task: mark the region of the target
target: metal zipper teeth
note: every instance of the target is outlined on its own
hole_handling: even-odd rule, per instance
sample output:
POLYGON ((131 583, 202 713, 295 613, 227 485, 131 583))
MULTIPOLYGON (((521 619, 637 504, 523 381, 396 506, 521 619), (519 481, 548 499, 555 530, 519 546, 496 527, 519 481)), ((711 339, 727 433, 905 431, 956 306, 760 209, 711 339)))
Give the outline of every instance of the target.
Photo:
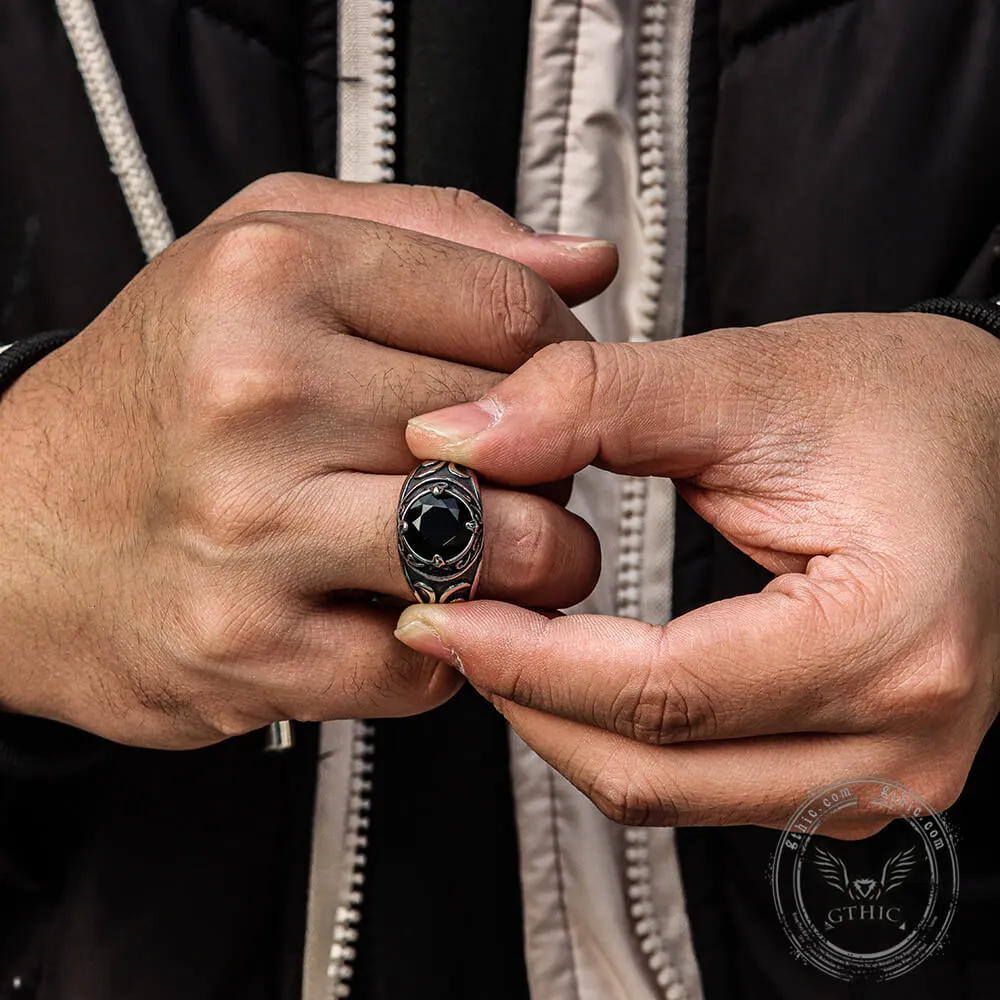
MULTIPOLYGON (((345 1000, 350 997, 359 933, 368 844, 367 831, 370 824, 373 759, 375 748, 374 725, 359 720, 354 725, 351 766, 351 782, 345 841, 345 876, 335 915, 327 975, 329 1000, 345 1000)), ((372 119, 376 135, 373 154, 373 165, 380 181, 390 183, 395 179, 396 104, 394 3, 390 0, 371 0, 373 69, 372 76, 372 119)))
MULTIPOLYGON (((345 1000, 350 997, 359 932, 368 844, 367 832, 370 820, 373 762, 375 747, 374 725, 359 720, 354 725, 352 748, 350 797, 344 846, 346 873, 334 919, 333 937, 327 974, 329 1000, 345 1000)), ((373 153, 373 164, 379 181, 389 183, 395 180, 396 104, 394 3, 390 0, 372 0, 372 120, 376 135, 373 153)))
POLYGON ((370 723, 358 721, 353 724, 354 730, 351 753, 351 772, 346 834, 344 839, 345 873, 335 914, 332 942, 327 970, 328 996, 331 1000, 343 1000, 351 996, 351 982, 358 938, 368 844, 367 832, 370 820, 374 741, 374 728, 370 723))
MULTIPOLYGON (((643 3, 640 27, 638 89, 637 93, 641 208, 643 216, 644 253, 640 286, 639 321, 631 338, 632 342, 652 342, 664 286, 668 219, 663 99, 666 64, 667 0, 647 0, 643 3)), ((665 1000, 686 1000, 687 992, 667 950, 654 904, 648 830, 636 828, 625 832, 625 867, 629 910, 639 945, 665 1000)), ((642 561, 649 491, 646 479, 626 478, 620 488, 621 516, 620 544, 616 581, 616 612, 620 617, 641 618, 642 561)))
MULTIPOLYGON (((639 295, 638 322, 630 338, 634 342, 653 341, 664 281, 667 229, 667 204, 663 101, 667 0, 645 0, 641 17, 637 93, 640 190, 644 250, 639 295)), ((629 477, 623 481, 621 489, 621 529, 616 581, 616 612, 621 617, 641 618, 642 553, 648 493, 647 480, 629 477)))
POLYGON ((394 5, 393 0, 373 0, 375 62, 373 78, 374 100, 373 114, 377 133, 375 160, 380 181, 390 183, 395 179, 396 114, 395 43, 394 5))

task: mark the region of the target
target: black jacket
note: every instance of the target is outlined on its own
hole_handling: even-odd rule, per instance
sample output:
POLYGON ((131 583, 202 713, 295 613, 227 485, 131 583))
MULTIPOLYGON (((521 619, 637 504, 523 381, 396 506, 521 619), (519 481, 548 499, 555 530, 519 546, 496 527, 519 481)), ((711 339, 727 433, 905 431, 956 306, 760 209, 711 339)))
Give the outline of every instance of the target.
MULTIPOLYGON (((690 210, 687 333, 829 310, 895 310, 933 294, 1000 291, 1000 147, 994 109, 1000 104, 1000 7, 986 0, 705 0, 697 8, 689 113, 690 210)), ((259 736, 191 754, 174 755, 102 746, 39 723, 3 719, 0 789, 0 996, 61 1000, 295 1000, 299 986, 315 738, 306 726, 291 756, 263 755, 259 736)), ((524 996, 514 844, 502 728, 486 707, 465 695, 428 718, 380 724, 371 872, 357 994, 361 999, 524 996), (450 834, 470 813, 494 840, 474 844, 450 834), (450 789, 468 790, 459 814, 450 789)), ((332 172, 336 145, 336 6, 333 0, 101 0, 97 7, 139 131, 177 230, 183 233, 249 180, 282 168, 332 172)), ((142 255, 98 135, 66 40, 48 0, 8 0, 0 24, 0 341, 87 323, 142 265, 142 255)), ((410 0, 400 6, 400 180, 468 187, 507 208, 513 207, 528 0, 410 0)), ((686 891, 708 1000, 867 996, 864 990, 822 980, 795 964, 773 918, 765 875, 774 835, 738 829, 684 831, 680 841, 686 891)), ((988 821, 998 749, 991 733, 952 817, 961 835, 962 896, 950 946, 915 976, 871 991, 871 995, 992 997, 1000 964, 992 944, 1000 880, 988 821)), ((764 574, 683 510, 678 520, 676 611, 762 585, 764 574)))

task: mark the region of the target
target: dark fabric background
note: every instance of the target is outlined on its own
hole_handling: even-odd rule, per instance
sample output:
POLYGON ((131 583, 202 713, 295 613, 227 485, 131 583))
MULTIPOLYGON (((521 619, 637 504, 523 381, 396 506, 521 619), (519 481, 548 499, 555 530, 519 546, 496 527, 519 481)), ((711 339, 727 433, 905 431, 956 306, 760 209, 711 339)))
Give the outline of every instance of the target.
MULTIPOLYGON (((897 311, 926 297, 954 292, 978 297, 999 292, 996 227, 1000 221, 1000 136, 995 123, 1000 100, 1000 6, 988 0, 701 0, 695 33, 689 127, 690 213, 687 333, 723 326, 758 324, 827 310, 897 311)), ((685 830, 678 834, 685 884, 708 1000, 854 1000, 939 997, 983 998, 996 996, 1000 962, 994 942, 1000 901, 1000 863, 990 820, 1000 757, 996 726, 979 754, 966 790, 949 815, 958 832, 962 877, 959 908, 947 948, 910 975, 882 985, 841 984, 795 961, 775 915, 767 877, 777 834, 755 829, 685 830)), ((683 505, 678 515, 675 611, 762 588, 769 575, 712 532, 683 505)), ((891 830, 867 843, 868 866, 879 871, 893 834, 891 830)))

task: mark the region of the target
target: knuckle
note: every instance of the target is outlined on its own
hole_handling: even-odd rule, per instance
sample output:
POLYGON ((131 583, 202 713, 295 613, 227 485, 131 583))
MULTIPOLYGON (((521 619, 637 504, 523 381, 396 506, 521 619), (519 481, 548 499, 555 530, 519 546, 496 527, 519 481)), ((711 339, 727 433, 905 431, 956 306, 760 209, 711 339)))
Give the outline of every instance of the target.
POLYGON ((343 181, 295 170, 286 170, 268 174, 250 183, 236 198, 245 199, 245 207, 240 214, 246 214, 258 211, 313 211, 319 197, 321 205, 323 194, 334 192, 343 187, 343 181))
POLYGON ((632 775, 615 770, 604 770, 584 789, 585 793, 603 814, 612 821, 624 826, 674 826, 680 823, 681 807, 640 775, 632 775))
POLYGON ((219 742, 243 736, 260 727, 260 720, 252 718, 235 708, 222 704, 212 711, 205 714, 202 721, 204 726, 211 732, 213 739, 219 742))
POLYGON ((599 394, 602 380, 602 367, 595 344, 584 341, 566 341, 545 346, 526 363, 525 369, 533 370, 536 377, 550 387, 553 393, 587 412, 599 394))
POLYGON ((282 276, 289 272, 291 259, 302 259, 305 238, 298 229, 277 215, 244 216, 213 231, 207 249, 198 259, 190 284, 184 288, 183 324, 193 335, 179 375, 182 414, 209 425, 232 420, 256 420, 285 410, 303 399, 309 376, 290 339, 272 336, 273 326, 248 309, 267 311, 271 291, 294 286, 282 276))
POLYGON ((186 520, 190 533, 188 541, 204 563, 219 565, 231 559, 235 550, 248 547, 280 531, 282 527, 277 521, 272 500, 263 493, 254 493, 242 485, 226 482, 194 487, 189 491, 186 507, 186 520))
POLYGON ((478 257, 473 285, 473 293, 480 304, 490 328, 498 333, 520 356, 529 357, 548 341, 546 334, 554 308, 554 294, 546 283, 525 266, 501 257, 483 255, 478 257))
POLYGON ((289 190, 297 181, 298 175, 288 172, 279 172, 266 175, 255 180, 246 186, 230 200, 229 205, 234 211, 242 214, 274 208, 286 201, 289 190))
POLYGON ((947 810, 957 802, 963 791, 971 768, 971 760, 961 759, 956 753, 941 755, 935 753, 934 764, 917 769, 911 766, 910 772, 905 774, 900 784, 906 788, 911 789, 923 799, 935 813, 947 810))
POLYGON ((218 294, 222 290, 233 299, 245 295, 260 296, 261 289, 280 285, 295 263, 301 261, 306 252, 306 239, 302 228, 291 216, 274 212, 259 211, 241 215, 214 229, 199 270, 201 279, 218 294))
POLYGON ((496 686, 499 690, 495 692, 515 704, 531 707, 537 704, 553 704, 554 700, 552 687, 544 676, 539 676, 526 668, 522 662, 513 662, 505 670, 496 686))
POLYGON ((622 825, 635 826, 644 825, 643 821, 648 814, 648 804, 636 794, 629 780, 622 775, 608 772, 603 772, 585 789, 585 793, 604 815, 614 822, 622 825))
POLYGON ((955 768, 943 771, 931 779, 929 783, 925 780, 925 786, 922 797, 931 805, 935 812, 940 813, 952 807, 958 800, 964 789, 968 775, 968 769, 955 768))
POLYGON ((515 569, 517 589, 532 593, 542 590, 551 582, 554 567, 558 564, 561 546, 559 538, 550 519, 539 509, 540 505, 531 501, 528 496, 520 496, 515 500, 512 495, 509 535, 504 544, 504 557, 515 569))
POLYGON ((638 742, 660 745, 693 739, 698 731, 698 720, 690 702, 678 685, 660 682, 646 683, 637 693, 617 706, 615 722, 616 730, 638 742))
POLYGON ((719 726, 711 694, 699 679, 676 663, 665 666, 669 661, 663 652, 665 636, 661 629, 657 648, 638 683, 622 693, 613 706, 612 722, 616 731, 637 742, 659 745, 716 738, 719 726))
POLYGON ((971 761, 957 766, 948 773, 941 776, 938 780, 928 791, 926 797, 934 810, 939 813, 949 809, 956 804, 964 791, 971 768, 971 761))
POLYGON ((414 188, 414 196, 418 197, 423 193, 428 192, 434 209, 441 219, 448 220, 465 215, 479 215, 491 212, 502 214, 489 203, 474 193, 465 189, 453 187, 433 187, 425 189, 414 188))
POLYGON ((245 426, 294 414, 305 397, 299 374, 277 354, 249 342, 238 352, 220 356, 221 352, 211 349, 192 362, 185 393, 187 410, 197 422, 211 429, 234 424, 245 426))
POLYGON ((951 720, 965 711, 978 695, 976 672, 967 651, 947 641, 935 644, 921 656, 914 658, 900 671, 894 672, 879 696, 880 714, 899 720, 904 719, 919 725, 932 725, 951 720))
POLYGON ((185 616, 186 660, 200 666, 226 664, 239 661, 247 640, 245 625, 237 624, 240 616, 230 599, 203 599, 189 605, 185 616))
POLYGON ((247 671, 256 665, 274 664, 284 643, 285 626, 274 599, 249 596, 247 587, 234 578, 222 586, 199 593, 191 593, 182 608, 181 647, 178 658, 187 669, 209 677, 216 676, 221 669, 237 666, 247 671))

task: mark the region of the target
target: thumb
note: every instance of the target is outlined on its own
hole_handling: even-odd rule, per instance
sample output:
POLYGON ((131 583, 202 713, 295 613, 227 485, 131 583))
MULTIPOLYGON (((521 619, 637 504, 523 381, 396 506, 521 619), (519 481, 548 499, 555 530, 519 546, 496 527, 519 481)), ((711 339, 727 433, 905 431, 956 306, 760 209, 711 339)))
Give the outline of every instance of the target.
POLYGON ((421 233, 512 259, 536 272, 571 306, 598 295, 613 279, 619 266, 615 244, 590 237, 535 233, 493 205, 467 191, 419 186, 346 182, 308 174, 286 173, 271 175, 253 183, 220 207, 208 221, 226 221, 240 215, 262 211, 284 211, 334 215, 370 221, 421 233))
POLYGON ((719 457, 732 433, 739 432, 738 403, 727 401, 722 371, 708 343, 709 334, 680 341, 642 345, 565 342, 546 347, 482 399, 411 419, 406 432, 407 444, 415 457, 445 459, 470 466, 494 482, 522 486, 557 480, 571 475, 592 463, 630 475, 661 475, 681 479, 693 477, 719 457))

